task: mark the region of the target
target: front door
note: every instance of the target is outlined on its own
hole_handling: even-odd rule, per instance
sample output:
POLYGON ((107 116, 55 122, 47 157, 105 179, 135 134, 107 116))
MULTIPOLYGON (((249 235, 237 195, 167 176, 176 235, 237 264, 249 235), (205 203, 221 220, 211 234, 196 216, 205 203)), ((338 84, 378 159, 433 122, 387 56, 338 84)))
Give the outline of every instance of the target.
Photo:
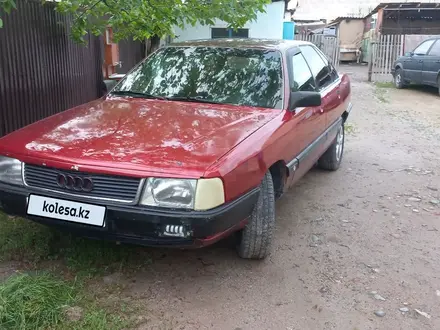
POLYGON ((423 83, 422 73, 424 60, 427 58, 427 55, 431 47, 435 42, 434 38, 423 42, 414 50, 413 55, 404 61, 404 72, 405 70, 404 76, 412 82, 418 84, 423 83))
POLYGON ((418 56, 414 55, 404 61, 404 77, 409 80, 413 83, 418 84, 422 83, 423 56, 418 56))
POLYGON ((423 84, 437 86, 440 69, 440 39, 438 39, 432 46, 424 60, 423 65, 422 76, 423 84))
MULTIPOLYGON (((324 110, 322 106, 317 107, 297 108, 286 114, 285 118, 289 133, 289 142, 285 149, 289 150, 289 159, 297 160, 295 176, 292 176, 287 186, 293 185, 295 179, 300 177, 308 171, 313 165, 322 152, 320 147, 325 141, 322 140, 322 134, 325 130, 325 117, 324 110)), ((289 83, 291 91, 317 91, 315 79, 306 60, 299 50, 294 50, 287 53, 287 61, 289 69, 289 83)))

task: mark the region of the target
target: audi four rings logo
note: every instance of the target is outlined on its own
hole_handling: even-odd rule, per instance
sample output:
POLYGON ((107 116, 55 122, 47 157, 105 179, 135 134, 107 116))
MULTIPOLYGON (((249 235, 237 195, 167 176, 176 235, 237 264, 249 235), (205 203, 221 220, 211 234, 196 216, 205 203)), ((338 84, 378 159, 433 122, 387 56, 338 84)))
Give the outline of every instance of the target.
POLYGON ((57 183, 59 187, 70 190, 87 192, 91 192, 93 189, 93 182, 91 178, 82 178, 78 176, 61 174, 58 174, 57 179, 57 183))

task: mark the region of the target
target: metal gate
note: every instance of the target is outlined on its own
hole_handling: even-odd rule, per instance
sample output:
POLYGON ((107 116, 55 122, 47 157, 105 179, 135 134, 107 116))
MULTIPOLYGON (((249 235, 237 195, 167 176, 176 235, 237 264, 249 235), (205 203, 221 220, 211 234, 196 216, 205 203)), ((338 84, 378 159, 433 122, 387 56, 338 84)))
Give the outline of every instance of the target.
POLYGON ((395 60, 404 53, 404 35, 381 35, 371 42, 371 50, 369 64, 368 80, 378 82, 392 82, 392 71, 395 60))
POLYGON ((298 40, 307 41, 312 43, 318 47, 331 61, 335 67, 339 67, 340 49, 339 38, 333 35, 317 34, 306 35, 304 34, 297 34, 294 39, 298 40))

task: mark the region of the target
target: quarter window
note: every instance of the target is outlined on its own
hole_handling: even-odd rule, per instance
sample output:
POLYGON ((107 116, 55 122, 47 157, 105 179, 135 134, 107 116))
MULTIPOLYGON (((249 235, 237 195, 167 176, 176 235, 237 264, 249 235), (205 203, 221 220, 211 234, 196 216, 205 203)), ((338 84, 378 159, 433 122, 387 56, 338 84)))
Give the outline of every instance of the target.
POLYGON ((300 48, 303 55, 310 67, 312 73, 316 81, 318 89, 321 90, 331 84, 334 80, 331 68, 328 62, 324 60, 312 46, 301 46, 300 48))
POLYGON ((292 59, 292 72, 291 87, 290 85, 292 91, 315 91, 316 89, 315 82, 312 74, 309 67, 301 53, 297 53, 299 54, 294 55, 292 59))
POLYGON ((426 55, 428 52, 430 48, 435 41, 436 40, 428 40, 424 42, 415 49, 414 52, 415 55, 426 55))

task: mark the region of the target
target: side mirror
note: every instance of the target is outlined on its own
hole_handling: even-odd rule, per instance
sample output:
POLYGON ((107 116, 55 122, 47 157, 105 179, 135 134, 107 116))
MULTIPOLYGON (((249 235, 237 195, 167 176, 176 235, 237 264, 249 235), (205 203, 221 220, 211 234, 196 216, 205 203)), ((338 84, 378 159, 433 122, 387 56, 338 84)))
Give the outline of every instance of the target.
POLYGON ((405 56, 410 57, 411 57, 415 54, 412 52, 407 52, 406 51, 405 56))
POLYGON ((298 91, 296 92, 291 92, 290 95, 289 106, 289 110, 292 111, 296 109, 294 108, 301 107, 315 107, 320 106, 322 102, 321 95, 319 92, 298 91))

